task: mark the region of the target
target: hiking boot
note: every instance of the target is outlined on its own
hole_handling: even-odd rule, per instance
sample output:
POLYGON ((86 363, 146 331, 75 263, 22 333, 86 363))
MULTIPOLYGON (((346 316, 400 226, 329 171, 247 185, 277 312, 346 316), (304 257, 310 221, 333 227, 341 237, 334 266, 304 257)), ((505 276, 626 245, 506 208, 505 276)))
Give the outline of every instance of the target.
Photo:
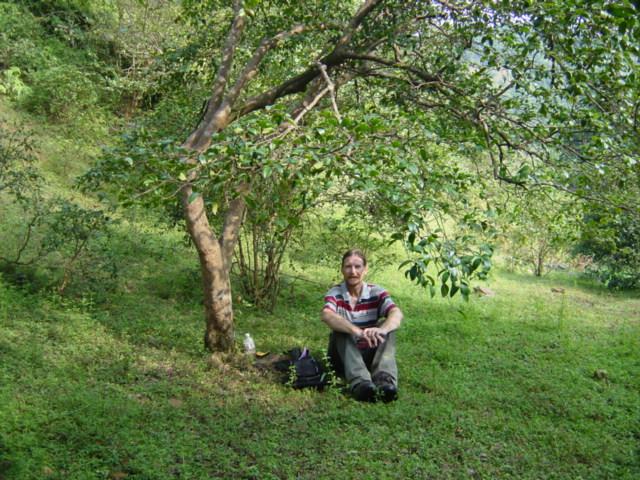
POLYGON ((364 381, 359 383, 352 388, 351 392, 354 398, 359 401, 366 402, 375 402, 377 393, 376 386, 372 382, 368 381, 364 381))
POLYGON ((373 379, 374 383, 377 388, 379 393, 382 398, 383 402, 388 403, 394 401, 398 399, 398 391, 394 381, 393 377, 385 372, 380 372, 375 375, 373 379))

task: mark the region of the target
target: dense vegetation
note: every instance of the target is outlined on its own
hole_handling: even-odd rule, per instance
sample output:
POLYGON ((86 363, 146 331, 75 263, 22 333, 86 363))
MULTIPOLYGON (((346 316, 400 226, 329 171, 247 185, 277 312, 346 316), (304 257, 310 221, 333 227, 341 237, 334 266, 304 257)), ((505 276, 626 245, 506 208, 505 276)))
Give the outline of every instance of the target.
POLYGON ((0 423, 0 479, 55 478, 465 478, 636 478, 640 475, 639 248, 638 22, 635 2, 429 2, 367 1, 357 15, 359 2, 311 2, 305 10, 287 1, 46 0, 0 2, 0 423), (324 392, 292 392, 236 352, 238 332, 251 331, 260 350, 276 352, 304 344, 321 353, 328 333, 318 318, 321 296, 336 279, 340 252, 355 245, 366 249, 372 262, 371 280, 387 286, 408 317, 400 333, 401 400, 393 405, 359 405, 342 395, 339 382, 324 392), (230 291, 222 318, 212 314, 207 268, 195 231, 219 238, 230 291), (216 98, 226 53, 232 52, 223 97, 216 98), (199 205, 209 218, 207 229, 199 230, 190 211, 199 205), (266 50, 250 80, 240 82, 262 45, 266 50), (207 321, 206 352, 202 347, 203 271, 207 321), (225 101, 232 105, 227 123, 207 124, 221 112, 225 101))

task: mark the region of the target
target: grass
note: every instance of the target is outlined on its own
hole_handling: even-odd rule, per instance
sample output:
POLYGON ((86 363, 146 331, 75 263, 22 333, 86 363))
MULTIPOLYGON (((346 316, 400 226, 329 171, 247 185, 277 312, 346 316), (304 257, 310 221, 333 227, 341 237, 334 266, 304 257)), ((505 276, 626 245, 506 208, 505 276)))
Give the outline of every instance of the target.
MULTIPOLYGON (((497 270, 487 285, 497 293, 494 297, 474 297, 469 304, 457 299, 430 298, 393 269, 376 271, 372 280, 387 286, 407 317, 399 334, 400 400, 393 404, 359 405, 333 387, 324 392, 294 391, 253 369, 240 357, 222 365, 202 350, 203 320, 196 255, 182 245, 182 232, 153 226, 145 220, 129 218, 116 225, 108 247, 118 263, 119 278, 114 292, 105 288, 68 301, 36 289, 18 289, 0 276, 0 479, 172 479, 391 478, 640 479, 640 299, 637 294, 614 294, 571 274, 552 274, 541 279, 497 270)), ((318 355, 326 346, 328 331, 318 318, 324 292, 337 278, 337 271, 299 263, 274 314, 265 314, 236 294, 237 335, 251 331, 259 350, 277 352, 305 345, 318 355)), ((56 193, 66 189, 83 164, 56 133, 38 134, 41 163, 56 193)), ((22 120, 0 101, 0 113, 12 121, 22 120)))
MULTIPOLYGON (((497 271, 489 284, 497 296, 462 300, 431 299, 393 270, 380 272, 374 280, 388 287, 407 316, 399 335, 399 352, 401 399, 393 404, 362 405, 344 397, 336 387, 324 392, 293 391, 254 370, 239 358, 226 365, 213 364, 202 348, 202 318, 195 256, 179 244, 179 234, 124 223, 113 246, 124 259, 119 288, 95 305, 90 298, 71 302, 22 291, 0 282, 0 478, 6 479, 333 478, 593 478, 632 479, 640 477, 640 300, 637 296, 612 294, 579 282, 569 275, 540 279, 497 271), (565 288, 564 295, 551 292, 551 286, 565 288)), ((241 299, 236 300, 238 338, 250 330, 261 350, 280 351, 303 344, 319 354, 325 346, 328 332, 318 319, 322 295, 337 273, 318 266, 300 266, 309 282, 298 280, 286 289, 286 297, 272 315, 258 311, 241 299)))

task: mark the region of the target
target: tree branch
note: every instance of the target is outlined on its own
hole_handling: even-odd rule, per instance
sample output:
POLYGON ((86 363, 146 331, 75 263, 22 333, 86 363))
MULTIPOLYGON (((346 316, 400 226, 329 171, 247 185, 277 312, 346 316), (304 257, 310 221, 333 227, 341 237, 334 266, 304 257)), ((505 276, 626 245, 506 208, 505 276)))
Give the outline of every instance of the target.
POLYGON ((360 27, 365 18, 380 4, 382 3, 382 0, 366 0, 360 7, 359 9, 351 20, 347 28, 341 37, 337 42, 334 51, 340 49, 349 43, 353 37, 353 36, 360 27))
POLYGON ((261 43, 254 53, 253 57, 248 61, 244 69, 227 95, 225 101, 232 105, 234 105, 240 93, 247 84, 258 73, 258 68, 264 57, 270 50, 289 37, 303 32, 305 29, 305 25, 296 25, 288 31, 283 31, 268 39, 263 39, 261 43))
POLYGON ((225 215, 224 223, 219 241, 221 246, 226 270, 229 271, 231 267, 233 254, 234 250, 239 238, 239 232, 243 222, 246 208, 245 196, 249 189, 249 185, 245 183, 238 188, 237 197, 231 201, 225 215))
POLYGON ((316 95, 309 101, 304 100, 302 108, 296 110, 296 116, 289 122, 285 122, 277 132, 264 138, 259 144, 269 143, 276 139, 282 138, 291 132, 298 124, 303 117, 305 115, 314 108, 321 99, 323 97, 330 92, 330 87, 327 86, 316 95))
POLYGON ((368 54, 360 54, 353 52, 344 52, 344 57, 348 59, 361 60, 383 65, 393 68, 400 69, 411 73, 427 83, 442 83, 442 79, 436 75, 429 74, 409 65, 403 64, 403 63, 386 59, 376 56, 368 54))
POLYGON ((222 61, 217 73, 210 98, 209 110, 214 111, 218 109, 222 101, 225 88, 228 82, 230 72, 235 52, 245 26, 246 15, 242 9, 242 0, 234 0, 233 11, 234 9, 234 19, 226 40, 225 45, 223 50, 222 61))
POLYGON ((319 64, 320 69, 323 77, 326 83, 330 93, 332 105, 335 115, 339 122, 342 122, 341 116, 337 106, 336 97, 335 87, 329 76, 328 77, 326 66, 319 64))
POLYGON ((18 249, 15 260, 10 260, 4 257, 0 256, 0 260, 10 264, 19 265, 28 265, 34 262, 40 255, 36 255, 30 262, 21 262, 21 257, 29 243, 33 232, 33 229, 40 218, 40 213, 37 211, 27 225, 27 230, 25 236, 21 245, 18 249))
MULTIPOLYGON (((309 67, 304 72, 289 79, 279 85, 249 99, 242 105, 233 111, 232 116, 234 119, 263 108, 274 103, 279 98, 304 91, 309 83, 322 74, 317 64, 309 67)), ((323 64, 329 69, 343 64, 347 59, 343 53, 344 47, 350 41, 357 30, 365 19, 383 0, 366 0, 361 6, 349 23, 342 35, 336 42, 332 51, 317 62, 323 64)), ((376 41, 373 45, 377 45, 376 41)))
POLYGON ((226 40, 222 56, 222 61, 217 73, 209 100, 208 100, 205 112, 198 126, 189 136, 183 145, 191 149, 202 150, 208 146, 209 138, 215 129, 216 119, 220 113, 220 108, 223 103, 223 98, 225 89, 228 82, 235 51, 240 41, 241 36, 245 26, 246 15, 242 9, 242 0, 234 0, 234 19, 226 40))

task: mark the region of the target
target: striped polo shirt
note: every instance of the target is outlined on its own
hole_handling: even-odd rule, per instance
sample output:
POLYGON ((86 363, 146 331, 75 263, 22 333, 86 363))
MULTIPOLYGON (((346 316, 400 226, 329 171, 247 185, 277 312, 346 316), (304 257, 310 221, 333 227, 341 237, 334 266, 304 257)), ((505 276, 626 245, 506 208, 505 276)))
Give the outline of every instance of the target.
POLYGON ((363 284, 361 295, 355 307, 352 308, 350 302, 350 296, 345 282, 335 286, 328 291, 325 297, 325 303, 323 309, 331 311, 341 316, 360 328, 367 328, 376 326, 380 317, 385 317, 390 310, 396 306, 389 294, 385 289, 377 285, 369 284, 363 284))

